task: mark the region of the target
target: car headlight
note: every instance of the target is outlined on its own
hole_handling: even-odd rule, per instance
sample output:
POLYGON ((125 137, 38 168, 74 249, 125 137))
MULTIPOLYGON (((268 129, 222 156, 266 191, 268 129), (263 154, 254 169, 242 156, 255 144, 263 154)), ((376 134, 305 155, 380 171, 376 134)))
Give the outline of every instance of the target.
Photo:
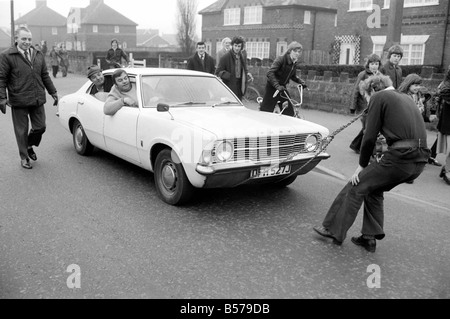
POLYGON ((313 152, 317 150, 319 146, 320 142, 320 140, 318 136, 314 134, 312 134, 308 136, 305 141, 305 150, 309 152, 313 152))
POLYGON ((226 162, 232 158, 233 156, 234 151, 234 147, 232 143, 228 141, 223 141, 225 142, 221 142, 216 146, 215 151, 216 158, 221 162, 226 162))

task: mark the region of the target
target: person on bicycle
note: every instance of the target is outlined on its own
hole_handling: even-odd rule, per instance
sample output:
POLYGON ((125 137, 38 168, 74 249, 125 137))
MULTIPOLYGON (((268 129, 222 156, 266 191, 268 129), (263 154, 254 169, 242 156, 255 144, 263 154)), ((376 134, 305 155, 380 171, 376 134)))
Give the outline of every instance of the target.
POLYGON ((302 85, 306 89, 306 82, 298 77, 296 74, 297 65, 301 56, 303 49, 301 44, 293 40, 289 45, 285 54, 276 58, 267 74, 267 81, 265 94, 262 102, 260 106, 260 111, 273 112, 278 102, 282 105, 285 101, 288 103, 288 107, 284 110, 283 114, 291 116, 294 116, 295 112, 291 103, 287 98, 282 97, 289 93, 282 91, 286 91, 286 86, 290 80, 302 85), (278 94, 274 94, 278 91, 278 94))
POLYGON ((127 55, 118 45, 118 40, 114 38, 111 42, 111 48, 108 50, 107 55, 105 59, 108 64, 110 69, 119 68, 123 67, 122 66, 122 59, 124 59, 128 65, 130 63, 129 59, 127 55))

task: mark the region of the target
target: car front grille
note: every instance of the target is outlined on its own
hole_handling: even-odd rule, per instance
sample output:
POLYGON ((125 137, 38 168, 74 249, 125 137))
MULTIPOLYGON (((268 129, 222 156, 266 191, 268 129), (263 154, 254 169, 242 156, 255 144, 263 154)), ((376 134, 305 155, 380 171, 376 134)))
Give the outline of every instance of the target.
MULTIPOLYGON (((227 162, 233 162, 248 161, 257 162, 278 161, 283 160, 293 153, 309 153, 305 148, 305 141, 310 134, 298 134, 296 135, 274 136, 268 137, 236 138, 233 140, 228 140, 234 144, 234 152, 232 160, 227 162)), ((221 162, 217 159, 213 150, 213 164, 221 162)))

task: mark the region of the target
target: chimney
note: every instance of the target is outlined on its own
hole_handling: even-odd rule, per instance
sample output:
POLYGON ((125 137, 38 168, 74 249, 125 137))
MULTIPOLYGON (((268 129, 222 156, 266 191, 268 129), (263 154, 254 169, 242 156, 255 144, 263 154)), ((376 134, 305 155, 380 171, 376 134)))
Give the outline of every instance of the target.
POLYGON ((36 0, 36 8, 38 8, 42 6, 47 6, 47 0, 36 0))

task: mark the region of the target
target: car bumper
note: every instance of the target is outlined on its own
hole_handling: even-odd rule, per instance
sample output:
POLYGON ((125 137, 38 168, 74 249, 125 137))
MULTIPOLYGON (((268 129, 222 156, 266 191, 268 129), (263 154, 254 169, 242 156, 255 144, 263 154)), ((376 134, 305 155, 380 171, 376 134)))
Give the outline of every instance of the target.
MULTIPOLYGON (((287 176, 286 174, 260 178, 251 178, 252 171, 256 169, 263 169, 269 167, 269 165, 256 165, 252 166, 235 168, 230 168, 219 170, 209 173, 202 172, 198 168, 196 172, 206 177, 206 179, 203 188, 227 188, 247 184, 261 184, 274 182, 283 179, 287 176)), ((327 153, 322 153, 309 163, 305 165, 311 158, 301 159, 290 161, 280 165, 291 165, 291 170, 290 174, 295 175, 302 175, 307 173, 313 169, 321 161, 330 157, 327 153)))

